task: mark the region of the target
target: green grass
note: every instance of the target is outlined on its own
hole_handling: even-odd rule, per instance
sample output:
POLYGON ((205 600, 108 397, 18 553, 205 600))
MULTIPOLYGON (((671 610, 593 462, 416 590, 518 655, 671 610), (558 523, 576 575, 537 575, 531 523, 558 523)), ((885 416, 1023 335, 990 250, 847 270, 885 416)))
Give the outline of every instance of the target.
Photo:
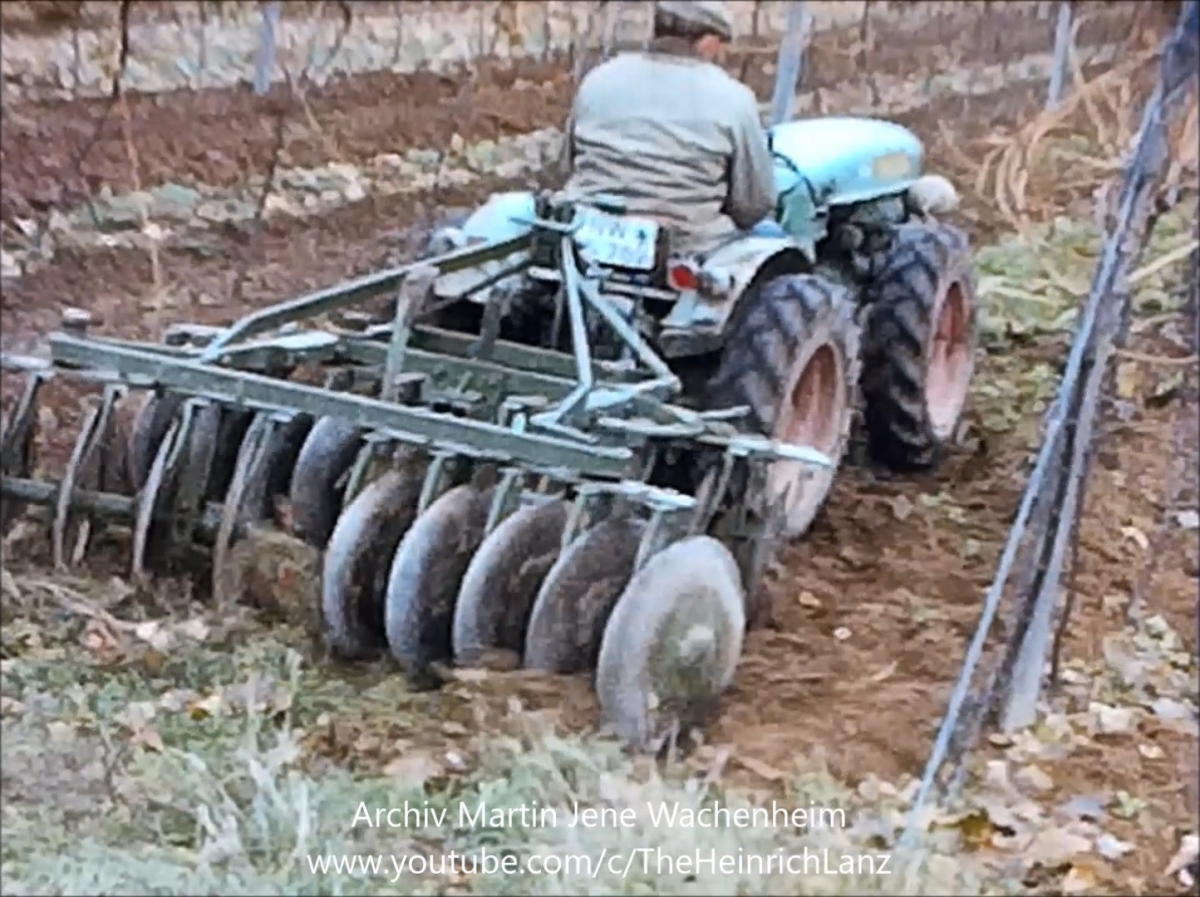
POLYGON ((86 652, 49 642, 78 634, 76 624, 55 630, 53 598, 35 597, 45 581, 9 576, 32 619, 45 618, 46 643, 17 652, 8 644, 2 666, 4 803, 0 864, 6 893, 401 894, 452 893, 511 894, 724 893, 773 894, 977 892, 981 871, 968 859, 954 855, 954 832, 941 833, 914 854, 890 856, 885 874, 797 875, 746 857, 830 851, 835 869, 842 853, 875 857, 876 873, 903 820, 901 795, 867 801, 832 781, 819 767, 797 768, 775 799, 788 807, 843 807, 848 828, 655 826, 649 807, 749 806, 750 796, 722 785, 720 752, 708 749, 660 764, 625 755, 615 743, 591 733, 557 733, 535 714, 514 707, 499 725, 459 737, 456 756, 402 749, 387 766, 364 762, 358 771, 315 750, 313 736, 337 718, 389 736, 420 728, 421 697, 406 694, 394 677, 370 683, 342 680, 274 636, 250 627, 228 646, 197 640, 177 644, 163 664, 132 638, 119 660, 100 665, 86 652), (533 855, 623 858, 597 874, 388 875, 312 874, 307 859, 323 855, 439 856, 449 851, 511 858, 523 864, 533 855), (358 810, 403 807, 405 802, 447 812, 446 819, 410 827, 354 825, 358 810), (558 826, 472 825, 479 804, 497 808, 541 807, 557 810, 558 826), (630 825, 568 826, 575 805, 634 810, 630 825), (670 871, 658 858, 693 854, 729 856, 727 870, 670 871))

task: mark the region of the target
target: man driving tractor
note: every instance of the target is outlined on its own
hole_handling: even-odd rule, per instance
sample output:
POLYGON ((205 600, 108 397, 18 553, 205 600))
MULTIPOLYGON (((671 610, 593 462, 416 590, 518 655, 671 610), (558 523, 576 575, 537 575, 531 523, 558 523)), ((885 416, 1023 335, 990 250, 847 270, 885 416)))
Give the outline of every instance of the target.
POLYGON ((624 200, 629 212, 655 218, 669 230, 679 251, 702 253, 753 227, 773 212, 776 196, 773 168, 754 93, 717 65, 733 29, 724 3, 707 0, 660 0, 655 4, 653 40, 646 52, 624 53, 599 65, 582 80, 567 124, 563 163, 569 176, 563 193, 580 200, 606 193, 624 200))

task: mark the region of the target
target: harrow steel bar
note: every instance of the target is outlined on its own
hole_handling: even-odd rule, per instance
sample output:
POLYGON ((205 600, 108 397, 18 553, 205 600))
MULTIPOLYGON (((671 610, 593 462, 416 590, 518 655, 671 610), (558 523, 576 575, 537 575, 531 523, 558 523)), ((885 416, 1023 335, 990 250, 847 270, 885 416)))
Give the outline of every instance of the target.
MULTIPOLYGON (((663 403, 624 384, 601 382, 593 392, 593 409, 608 409, 620 404, 653 422, 649 428, 633 424, 624 427, 624 432, 693 438, 712 447, 725 448, 737 444, 748 454, 798 460, 826 470, 834 465, 831 459, 811 447, 788 445, 744 434, 734 437, 704 431, 704 423, 735 416, 738 408, 705 415, 680 406, 663 403), (664 427, 679 427, 679 433, 667 434, 664 427)), ((407 372, 460 377, 464 374, 492 381, 497 396, 540 395, 552 400, 567 395, 576 385, 575 379, 465 357, 449 359, 439 352, 409 349, 405 352, 407 372)), ((308 362, 348 363, 381 370, 388 348, 383 342, 358 336, 315 340, 304 349, 294 348, 281 355, 280 347, 291 341, 291 336, 238 349, 235 358, 251 370, 265 368, 268 359, 286 365, 308 362)), ((87 345, 108 347, 181 361, 195 361, 199 354, 197 348, 90 338, 87 345)), ((416 332, 433 337, 439 347, 453 345, 465 352, 470 341, 447 332, 430 329, 416 332)), ((566 360, 566 356, 513 344, 503 344, 517 358, 540 355, 566 360)), ((616 432, 626 422, 607 415, 599 422, 616 432)), ((249 399, 256 404, 278 408, 278 403, 249 399)), ((154 376, 137 375, 151 386, 154 376)))
MULTIPOLYGON (((465 357, 471 340, 443 331, 414 329, 414 344, 436 344, 442 351, 407 348, 405 352, 405 372, 460 379, 466 377, 491 384, 496 395, 541 395, 553 401, 567 395, 577 385, 573 377, 539 372, 533 358, 544 358, 543 370, 565 356, 509 343, 499 343, 491 361, 465 357)), ((298 340, 292 335, 231 348, 221 361, 240 370, 262 372, 276 366, 285 368, 302 364, 348 364, 383 370, 389 346, 377 340, 356 335, 324 338, 323 334, 312 334, 312 340, 298 340)), ((658 418, 666 408, 680 413, 673 417, 693 415, 685 409, 665 405, 620 383, 602 380, 597 383, 597 407, 611 408, 611 402, 599 401, 617 393, 635 413, 658 418)), ((177 346, 101 338, 88 338, 90 343, 159 354, 165 358, 198 361, 202 350, 194 346, 177 346)), ((38 367, 24 367, 20 369, 54 371, 50 362, 38 360, 38 367)))
POLYGON ((217 360, 228 347, 236 342, 287 324, 339 310, 363 301, 396 291, 412 271, 424 267, 436 268, 439 274, 446 274, 502 259, 529 246, 532 238, 529 234, 515 238, 465 247, 431 258, 368 275, 257 311, 240 319, 213 340, 201 354, 200 360, 207 363, 217 360))
POLYGON ((329 392, 316 387, 267 377, 259 374, 216 367, 197 361, 168 359, 154 352, 115 346, 58 333, 49 338, 52 357, 57 364, 87 368, 104 368, 185 394, 214 396, 235 405, 251 404, 343 419, 354 426, 423 434, 413 441, 463 444, 484 448, 500 461, 516 456, 546 467, 573 469, 597 477, 617 479, 633 474, 634 454, 628 448, 582 444, 566 439, 531 433, 518 433, 496 424, 441 414, 419 408, 401 406, 351 394, 329 392))
MULTIPOLYGON (((216 361, 221 364, 249 370, 265 370, 273 366, 286 367, 303 363, 334 363, 346 361, 368 365, 384 365, 392 326, 385 324, 368 328, 364 333, 341 332, 334 340, 318 333, 290 334, 227 348, 216 361)), ((423 365, 436 356, 447 370, 461 365, 464 372, 483 369, 480 365, 499 366, 509 373, 574 382, 574 364, 571 356, 497 339, 487 363, 470 356, 475 337, 429 326, 417 326, 412 329, 412 337, 406 352, 406 363, 413 358, 421 359, 423 365)), ((156 352, 168 357, 203 360, 203 347, 195 345, 148 344, 144 342, 89 335, 90 341, 113 346, 156 352)), ((645 379, 645 372, 633 370, 629 365, 599 360, 593 362, 595 376, 602 382, 623 383, 645 379)), ((52 369, 48 360, 4 355, 5 369, 25 371, 52 369)))
MULTIPOLYGON (((136 498, 117 494, 76 489, 71 494, 71 510, 83 510, 100 517, 126 521, 132 520, 135 512, 136 498)), ((54 506, 61 485, 57 482, 33 480, 5 475, 0 478, 0 487, 5 495, 17 501, 37 505, 54 506)))
MULTIPOLYGON (((96 518, 129 524, 135 522, 138 498, 119 494, 74 488, 71 492, 69 501, 71 513, 84 512, 96 518)), ((0 479, 0 491, 10 500, 39 507, 53 516, 62 486, 61 481, 44 481, 4 475, 0 479)), ((203 544, 211 544, 218 533, 222 507, 220 503, 207 502, 195 523, 190 536, 203 544)), ((245 530, 244 523, 235 525, 234 534, 239 539, 245 530)))

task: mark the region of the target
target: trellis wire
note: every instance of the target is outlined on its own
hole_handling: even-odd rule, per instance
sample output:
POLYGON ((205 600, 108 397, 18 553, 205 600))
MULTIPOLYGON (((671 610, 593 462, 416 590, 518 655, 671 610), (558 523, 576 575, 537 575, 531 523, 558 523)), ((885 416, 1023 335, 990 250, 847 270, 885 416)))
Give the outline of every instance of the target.
MULTIPOLYGON (((1103 367, 1129 298, 1122 287, 1127 266, 1140 252, 1148 208, 1166 160, 1167 121, 1194 87, 1197 56, 1197 0, 1188 0, 1181 11, 1179 23, 1164 45, 1158 81, 1144 111, 1142 123, 1122 179, 1121 200, 1088 295, 1056 398, 1047 414, 1044 441, 1027 484, 959 676, 955 683, 901 841, 910 847, 919 835, 921 812, 934 790, 936 779, 957 735, 959 756, 969 751, 975 732, 962 736, 963 711, 968 708, 967 728, 976 728, 990 708, 993 692, 1008 685, 994 672, 979 699, 971 702, 969 690, 1035 506, 1060 494, 1060 488, 1052 488, 1055 470, 1066 477, 1066 502, 1056 502, 1055 538, 1039 572, 1040 586, 1034 595, 1024 594, 1017 597, 1028 610, 1029 628, 1015 643, 1018 654, 1005 714, 1008 723, 1026 720, 1036 706, 1054 609, 1058 598, 1062 559, 1075 517, 1073 513, 1088 458, 1091 430, 1103 367), (1080 392, 1081 372, 1087 365, 1088 373, 1080 392), (1065 452, 1070 451, 1070 464, 1063 466, 1065 452), (1070 421, 1072 408, 1079 417, 1070 421)), ((1033 534, 1039 548, 1047 544, 1049 532, 1033 534)), ((1010 665, 1005 657, 998 670, 1010 665)))

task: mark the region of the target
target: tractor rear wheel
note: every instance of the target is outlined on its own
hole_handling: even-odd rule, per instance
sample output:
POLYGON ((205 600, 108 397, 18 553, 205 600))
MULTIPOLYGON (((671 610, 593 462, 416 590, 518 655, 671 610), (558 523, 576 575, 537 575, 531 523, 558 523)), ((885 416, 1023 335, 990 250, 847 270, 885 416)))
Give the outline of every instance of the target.
POLYGON ((833 459, 833 469, 810 471, 802 462, 775 461, 768 476, 766 502, 773 502, 787 491, 782 534, 796 537, 808 529, 827 496, 846 447, 854 409, 859 365, 859 336, 853 296, 846 288, 817 275, 795 274, 778 277, 751 286, 739 301, 726 329, 725 347, 716 374, 708 384, 705 405, 712 409, 749 405, 748 424, 755 430, 780 441, 815 448, 833 459))
POLYGON ((865 296, 869 310, 865 324, 862 387, 868 447, 873 458, 895 470, 928 469, 936 464, 944 445, 953 439, 966 400, 973 371, 976 340, 976 300, 972 258, 967 236, 955 227, 939 223, 904 224, 897 241, 865 296))

